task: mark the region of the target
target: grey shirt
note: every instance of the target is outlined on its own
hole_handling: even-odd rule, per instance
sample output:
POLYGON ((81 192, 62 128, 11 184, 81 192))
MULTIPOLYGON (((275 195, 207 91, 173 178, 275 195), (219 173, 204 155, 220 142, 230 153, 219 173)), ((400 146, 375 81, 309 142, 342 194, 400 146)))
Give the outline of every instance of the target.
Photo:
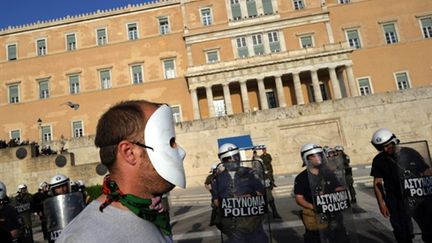
POLYGON ((56 243, 71 242, 83 243, 104 242, 152 242, 173 242, 172 236, 167 236, 162 233, 157 226, 150 222, 140 218, 128 210, 124 210, 111 206, 106 207, 101 213, 99 209, 100 202, 95 200, 91 203, 75 218, 65 227, 56 243))

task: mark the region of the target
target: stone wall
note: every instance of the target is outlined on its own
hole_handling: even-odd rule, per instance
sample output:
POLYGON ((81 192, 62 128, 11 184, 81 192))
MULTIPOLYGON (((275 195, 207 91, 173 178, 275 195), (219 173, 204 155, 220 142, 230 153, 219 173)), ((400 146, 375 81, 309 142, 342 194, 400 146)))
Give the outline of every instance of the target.
MULTIPOLYGON (((372 133, 377 129, 383 127, 389 128, 400 138, 402 142, 424 140, 430 141, 432 133, 432 86, 401 91, 382 93, 364 97, 347 98, 286 108, 280 108, 183 123, 177 125, 177 141, 187 152, 185 163, 188 186, 198 186, 202 185, 212 163, 217 162, 217 138, 245 135, 250 135, 254 144, 265 144, 273 158, 274 172, 278 174, 295 173, 301 170, 301 159, 299 155, 299 150, 302 144, 311 142, 329 146, 342 145, 350 156, 353 165, 370 163, 376 152, 370 143, 372 133)), ((96 174, 95 169, 98 162, 98 155, 93 143, 94 136, 73 140, 63 141, 68 152, 73 154, 74 164, 70 153, 66 156, 68 163, 62 168, 56 167, 54 163, 56 156, 40 156, 36 158, 27 157, 21 160, 17 159, 15 155, 17 148, 0 149, 0 177, 13 192, 19 183, 27 183, 31 191, 35 191, 38 184, 44 180, 48 180, 57 173, 63 173, 74 179, 83 179, 88 185, 101 183, 102 177, 96 174)), ((61 148, 61 142, 52 142, 53 149, 61 148)))

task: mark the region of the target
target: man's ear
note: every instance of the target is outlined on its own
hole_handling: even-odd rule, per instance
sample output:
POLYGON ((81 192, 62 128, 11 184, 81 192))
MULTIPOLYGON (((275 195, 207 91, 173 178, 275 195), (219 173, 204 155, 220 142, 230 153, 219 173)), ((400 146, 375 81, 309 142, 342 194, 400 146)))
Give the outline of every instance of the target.
POLYGON ((131 142, 124 140, 118 144, 118 157, 119 155, 123 162, 124 161, 129 164, 132 165, 136 164, 136 158, 137 154, 135 153, 134 152, 134 146, 131 142))

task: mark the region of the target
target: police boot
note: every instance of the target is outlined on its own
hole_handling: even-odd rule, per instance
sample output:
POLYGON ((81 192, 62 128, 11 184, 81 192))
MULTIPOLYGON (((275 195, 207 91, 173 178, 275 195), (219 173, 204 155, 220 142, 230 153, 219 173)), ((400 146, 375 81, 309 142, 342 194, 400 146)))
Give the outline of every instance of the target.
POLYGON ((278 214, 274 201, 270 201, 269 204, 272 210, 274 220, 275 219, 281 219, 281 216, 278 214))

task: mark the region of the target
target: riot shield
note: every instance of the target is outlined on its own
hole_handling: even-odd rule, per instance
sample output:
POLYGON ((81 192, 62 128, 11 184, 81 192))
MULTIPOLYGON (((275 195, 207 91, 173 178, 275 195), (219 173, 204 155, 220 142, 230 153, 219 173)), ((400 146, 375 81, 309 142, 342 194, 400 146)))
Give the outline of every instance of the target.
POLYGON ((219 168, 223 168, 214 178, 212 184, 212 199, 217 208, 217 218, 214 223, 221 232, 221 236, 222 242, 244 242, 248 240, 255 242, 267 242, 271 241, 271 233, 270 224, 268 216, 266 192, 264 178, 264 170, 262 162, 257 160, 250 160, 248 161, 225 162, 218 165, 219 168))
POLYGON ((43 204, 44 212, 45 218, 46 216, 47 228, 49 241, 55 241, 59 237, 61 232, 68 223, 84 209, 85 205, 81 191, 70 193, 56 196, 46 199, 43 204))
POLYGON ((391 156, 387 156, 388 160, 395 165, 394 168, 396 168, 402 196, 403 196, 403 201, 404 209, 396 209, 406 212, 404 216, 406 217, 405 226, 409 234, 414 234, 412 219, 416 221, 422 232, 432 232, 432 221, 431 217, 432 213, 432 177, 426 173, 430 166, 426 163, 425 158, 430 159, 427 149, 420 149, 417 151, 410 146, 398 145, 396 148, 395 153, 391 156))
POLYGON ((343 162, 342 156, 336 156, 327 160, 323 154, 320 154, 321 159, 321 163, 317 165, 309 164, 307 168, 308 177, 314 208, 313 212, 304 209, 303 216, 303 220, 305 223, 305 218, 309 220, 309 229, 318 233, 322 243, 335 243, 358 242, 356 234, 356 229, 350 202, 350 197, 348 187, 345 181, 343 162))
POLYGON ((31 215, 31 194, 27 193, 21 193, 23 194, 18 194, 14 199, 12 203, 15 207, 19 217, 19 221, 21 226, 20 238, 21 242, 25 243, 28 242, 33 242, 32 222, 31 215))

